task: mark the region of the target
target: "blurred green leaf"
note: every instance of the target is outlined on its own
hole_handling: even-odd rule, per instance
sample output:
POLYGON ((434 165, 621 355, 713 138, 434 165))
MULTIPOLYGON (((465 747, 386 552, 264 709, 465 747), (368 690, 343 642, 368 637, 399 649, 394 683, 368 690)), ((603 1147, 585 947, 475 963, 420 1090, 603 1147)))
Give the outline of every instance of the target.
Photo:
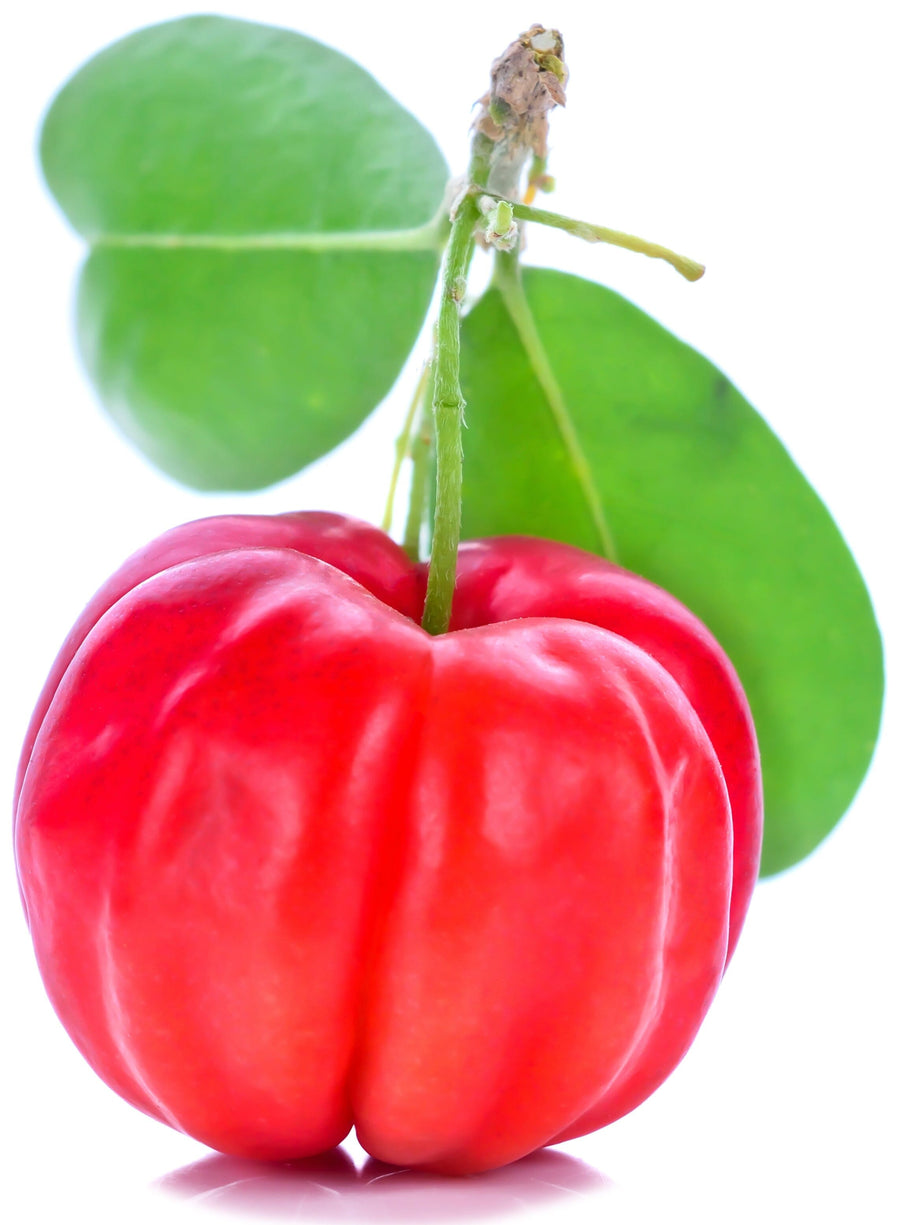
POLYGON ((760 738, 766 800, 763 873, 775 873, 807 855, 834 826, 851 801, 869 763, 880 721, 883 678, 881 642, 870 601, 856 564, 826 509, 764 421, 715 367, 622 297, 593 283, 556 272, 532 269, 523 274, 525 298, 565 402, 575 448, 586 459, 587 482, 580 478, 572 445, 567 445, 502 295, 493 288, 464 321, 462 345, 463 390, 467 403, 462 529, 466 537, 523 532, 603 551, 591 499, 600 498, 621 564, 668 588, 707 623, 731 657, 747 690, 760 738))
POLYGON ((142 30, 98 54, 65 85, 50 108, 42 131, 41 154, 46 180, 70 221, 91 245, 78 296, 78 331, 82 354, 105 406, 122 431, 166 472, 199 488, 255 488, 289 475, 345 439, 388 392, 418 334, 434 287, 439 258, 438 210, 448 173, 430 135, 360 67, 331 49, 289 31, 218 17, 191 17, 142 30))

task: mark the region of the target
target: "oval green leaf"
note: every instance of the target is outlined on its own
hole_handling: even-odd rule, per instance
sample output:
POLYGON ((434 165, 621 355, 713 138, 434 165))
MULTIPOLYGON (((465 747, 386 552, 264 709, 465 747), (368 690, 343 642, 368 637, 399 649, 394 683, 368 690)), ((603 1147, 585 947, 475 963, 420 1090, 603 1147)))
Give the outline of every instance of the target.
POLYGON ((258 488, 292 474, 349 435, 388 392, 417 337, 435 285, 441 241, 440 205, 448 170, 430 135, 358 65, 325 46, 290 31, 205 15, 169 22, 134 33, 96 56, 64 86, 45 117, 40 156, 48 185, 70 221, 91 245, 78 293, 78 336, 85 363, 114 422, 158 466, 186 484, 205 489, 258 488))
POLYGON ((492 288, 464 321, 462 337, 463 392, 468 403, 463 496, 464 536, 529 533, 604 552, 595 506, 601 504, 620 563, 669 589, 705 621, 728 652, 741 676, 755 717, 762 756, 766 811, 762 872, 770 875, 802 859, 830 831, 849 805, 868 767, 880 722, 883 680, 881 640, 864 582, 832 518, 771 430, 718 369, 633 305, 600 285, 559 273, 534 269, 523 273, 524 301, 564 403, 565 421, 553 413, 533 344, 524 345, 515 299, 492 288))

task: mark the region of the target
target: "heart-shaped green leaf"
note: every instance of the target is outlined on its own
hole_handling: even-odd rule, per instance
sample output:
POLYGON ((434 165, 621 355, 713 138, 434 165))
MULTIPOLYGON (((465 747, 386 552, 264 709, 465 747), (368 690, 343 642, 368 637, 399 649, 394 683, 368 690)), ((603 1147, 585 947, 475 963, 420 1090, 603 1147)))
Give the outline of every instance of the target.
POLYGON ((465 536, 529 532, 602 552, 602 518, 608 525, 620 563, 671 590, 707 623, 731 657, 747 690, 760 738, 766 805, 763 873, 775 873, 802 858, 828 833, 849 805, 871 759, 880 719, 883 678, 881 642, 869 598, 856 565, 828 512, 764 421, 715 367, 623 298, 595 284, 557 272, 530 270, 523 275, 524 295, 509 276, 487 294, 463 323, 463 392, 468 403, 463 498, 465 536))
POLYGON ((346 438, 389 390, 419 332, 435 282, 442 234, 438 211, 447 176, 445 163, 429 134, 359 66, 332 50, 292 32, 219 17, 192 17, 144 29, 92 58, 61 90, 44 121, 40 153, 47 182, 71 222, 91 245, 78 297, 78 333, 85 363, 113 420, 156 464, 183 482, 202 488, 256 488, 293 473, 346 438))

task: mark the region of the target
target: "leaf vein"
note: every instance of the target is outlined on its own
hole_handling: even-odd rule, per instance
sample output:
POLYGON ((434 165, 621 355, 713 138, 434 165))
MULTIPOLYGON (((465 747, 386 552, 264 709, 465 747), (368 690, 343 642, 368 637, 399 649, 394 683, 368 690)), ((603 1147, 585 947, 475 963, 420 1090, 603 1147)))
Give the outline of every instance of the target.
POLYGON ((563 393, 545 349, 523 288, 517 262, 508 256, 498 255, 495 280, 511 320, 526 353, 536 379, 543 392, 572 468, 575 479, 582 493, 603 554, 609 561, 618 562, 617 548, 605 512, 599 490, 580 442, 563 393))
POLYGON ((164 233, 100 234, 87 236, 92 248, 154 250, 209 250, 226 252, 291 251, 329 252, 334 251, 441 251, 444 238, 444 217, 438 217, 421 227, 399 230, 312 232, 282 232, 247 234, 186 234, 164 233))

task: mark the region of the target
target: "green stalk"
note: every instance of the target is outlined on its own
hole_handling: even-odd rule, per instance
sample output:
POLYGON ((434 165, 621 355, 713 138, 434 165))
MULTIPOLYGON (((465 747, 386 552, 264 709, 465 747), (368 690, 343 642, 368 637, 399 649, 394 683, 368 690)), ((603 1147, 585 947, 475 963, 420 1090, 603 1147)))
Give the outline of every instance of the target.
POLYGON ((384 532, 390 532, 394 515, 394 505, 399 477, 404 460, 411 455, 411 442, 414 423, 427 386, 429 367, 427 363, 423 368, 417 383, 399 436, 395 445, 395 458, 391 474, 386 504, 381 526, 384 532))
POLYGON ((583 241, 609 244, 667 262, 690 282, 699 280, 705 272, 704 265, 661 245, 624 232, 604 227, 518 202, 509 200, 492 192, 484 192, 489 198, 509 204, 516 219, 560 229, 583 241))
POLYGON ((430 412, 423 405, 419 416, 418 425, 411 441, 410 452, 412 463, 412 474, 403 543, 403 548, 412 561, 417 563, 420 559, 422 528, 425 517, 429 487, 432 441, 430 423, 430 412))
MULTIPOLYGON (((466 186, 451 212, 450 236, 445 252, 433 361, 433 415, 436 467, 435 500, 431 557, 422 626, 433 635, 447 632, 451 617, 461 525, 463 399, 460 382, 460 314, 477 229, 483 220, 477 197, 489 186, 516 193, 524 165, 535 157, 545 158, 547 114, 564 100, 565 67, 562 62, 562 40, 558 32, 536 24, 514 41, 491 67, 491 92, 482 99, 480 114, 476 117, 466 186)), ((505 250, 504 240, 516 241, 510 209, 497 210, 498 233, 486 233, 487 241, 505 250)))
MULTIPOLYGON (((456 573, 456 564, 461 524, 462 456, 462 429, 465 404, 460 387, 460 306, 465 294, 467 273, 474 247, 474 233, 481 216, 473 193, 466 193, 459 203, 454 216, 445 256, 433 368, 433 411, 435 435, 436 481, 434 524, 431 559, 422 625, 431 634, 442 634, 449 628, 456 573)), ((481 170, 474 150, 470 172, 481 170)), ((476 137, 476 149, 482 142, 476 137)))

